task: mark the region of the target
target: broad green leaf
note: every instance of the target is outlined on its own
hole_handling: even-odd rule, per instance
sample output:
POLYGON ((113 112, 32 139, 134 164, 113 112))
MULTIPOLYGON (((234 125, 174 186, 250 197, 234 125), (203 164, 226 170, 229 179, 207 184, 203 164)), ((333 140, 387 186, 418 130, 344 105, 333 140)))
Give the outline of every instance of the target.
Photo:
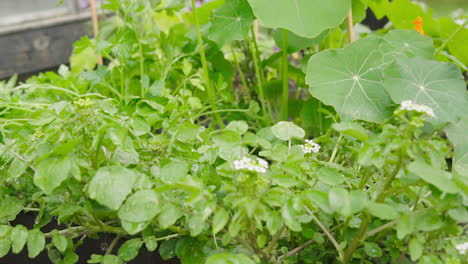
POLYGON ((272 128, 271 126, 271 131, 275 137, 279 138, 279 139, 287 141, 293 139, 291 138, 296 138, 300 139, 304 138, 305 134, 305 131, 300 127, 291 122, 282 121, 275 124, 272 128))
POLYGON ((55 247, 62 253, 66 251, 68 244, 67 238, 65 236, 58 234, 54 234, 52 238, 52 241, 55 247))
POLYGON ((282 29, 277 29, 274 34, 274 38, 276 45, 282 49, 284 49, 283 35, 284 31, 287 31, 287 37, 288 39, 287 44, 287 49, 288 53, 293 53, 315 45, 319 45, 325 38, 328 34, 328 30, 323 31, 321 34, 314 38, 307 38, 299 36, 288 30, 282 29))
POLYGON ((213 234, 217 234, 218 232, 222 230, 227 223, 229 219, 229 214, 225 209, 221 208, 220 208, 218 209, 217 209, 213 217, 212 230, 213 234))
POLYGON ((466 115, 456 122, 448 125, 445 130, 449 139, 455 146, 456 147, 468 143, 468 115, 466 115))
POLYGON ((468 221, 468 209, 464 207, 461 207, 457 208, 448 210, 448 215, 453 219, 459 223, 467 223, 468 221))
POLYGON ((0 225, 0 239, 5 238, 8 234, 9 236, 9 234, 12 229, 12 227, 8 225, 0 225))
POLYGON ((366 207, 367 211, 372 215, 381 219, 388 220, 393 220, 399 217, 399 215, 397 211, 392 207, 391 206, 386 204, 373 202, 369 202, 366 207))
POLYGON ((300 223, 297 219, 297 213, 295 209, 293 207, 291 202, 286 203, 281 209, 281 214, 285 224, 288 228, 295 232, 299 232, 303 229, 300 223))
POLYGON ((318 179, 322 182, 332 186, 339 185, 343 183, 345 179, 343 175, 337 170, 332 168, 322 167, 318 172, 318 179))
POLYGON ((394 49, 405 54, 410 57, 423 57, 431 60, 434 56, 434 50, 432 38, 422 35, 418 32, 414 30, 392 30, 383 36, 383 39, 387 41, 394 49))
POLYGON ((314 38, 327 29, 334 28, 341 24, 347 15, 351 7, 351 1, 347 0, 330 0, 326 1, 312 0, 294 0, 290 1, 278 0, 248 0, 251 6, 255 15, 263 25, 273 28, 282 28, 287 29, 302 37, 314 38))
POLYGON ((366 254, 370 257, 375 258, 380 258, 382 255, 382 250, 379 246, 378 244, 370 242, 365 242, 364 245, 364 250, 366 254))
POLYGON ((184 124, 178 128, 176 137, 179 141, 187 143, 195 140, 204 129, 204 127, 195 125, 195 124, 190 123, 186 123, 184 124))
POLYGON ((239 121, 233 121, 228 124, 225 129, 228 130, 236 132, 241 135, 242 135, 247 132, 248 128, 248 124, 244 121, 243 120, 239 121))
POLYGON ((429 60, 422 58, 408 58, 398 57, 394 63, 385 70, 383 83, 385 88, 388 92, 395 103, 400 103, 406 100, 410 100, 417 104, 425 105, 431 107, 435 113, 437 122, 442 123, 453 121, 468 111, 468 102, 466 98, 466 86, 460 71, 454 64, 429 60))
POLYGON ((361 141, 365 141, 368 139, 369 135, 368 136, 368 131, 365 129, 360 125, 356 123, 350 122, 343 122, 339 123, 336 123, 332 125, 333 129, 341 133, 355 138, 361 141))
POLYGON ((167 183, 180 181, 181 179, 185 178, 186 174, 188 173, 189 169, 187 162, 186 162, 182 160, 178 160, 174 159, 175 160, 170 160, 167 164, 163 165, 161 169, 160 170, 160 177, 162 181, 167 182, 167 183))
POLYGON ((137 257, 140 249, 143 243, 143 241, 139 238, 136 238, 128 240, 118 249, 118 256, 121 260, 126 261, 130 261, 137 257))
POLYGON ((34 230, 30 230, 28 235, 27 244, 28 254, 29 258, 34 258, 39 255, 39 253, 43 251, 46 243, 44 234, 38 229, 32 229, 34 230))
POLYGON ((416 229, 420 231, 431 231, 436 230, 440 228, 444 225, 444 223, 439 213, 435 211, 425 211, 427 212, 420 213, 415 215, 416 229))
POLYGON ((72 167, 72 162, 70 158, 66 157, 51 157, 42 161, 37 167, 37 169, 34 175, 34 184, 47 194, 50 194, 64 181, 68 178, 72 167))
POLYGON ((156 192, 152 190, 143 190, 135 193, 130 196, 121 207, 118 213, 119 218, 125 221, 130 222, 136 223, 141 222, 145 222, 153 219, 157 214, 160 210, 159 205, 159 200, 156 192))
POLYGON ((404 238, 408 235, 412 233, 416 230, 416 224, 414 216, 411 214, 403 214, 398 222, 396 227, 398 239, 402 240, 404 238))
POLYGON ((129 234, 132 235, 134 235, 142 231, 148 226, 150 222, 139 222, 137 223, 133 222, 129 222, 122 220, 121 219, 121 224, 123 229, 129 234))
POLYGON ((409 252, 412 261, 416 261, 422 256, 424 248, 424 244, 417 238, 412 238, 409 242, 409 252))
POLYGON ((99 169, 96 174, 91 180, 88 190, 89 197, 97 201, 101 204, 108 207, 113 210, 117 210, 121 205, 127 196, 130 194, 137 177, 136 177, 134 172, 121 166, 107 166, 99 169))
POLYGON ((167 228, 175 223, 183 214, 181 210, 176 206, 171 203, 167 202, 163 202, 165 203, 162 203, 160 212, 158 216, 158 223, 160 224, 163 229, 167 228))
POLYGON ((122 264, 123 262, 119 257, 114 255, 108 255, 110 254, 103 256, 102 263, 103 264, 122 264))
POLYGON ((391 104, 391 100, 387 93, 384 89, 381 80, 382 70, 388 63, 383 59, 390 47, 384 40, 376 38, 365 38, 355 42, 343 49, 323 51, 312 56, 309 61, 306 77, 306 81, 310 88, 310 93, 325 104, 332 105, 344 120, 354 120, 358 119, 367 121, 378 122, 382 122, 391 115, 391 110, 388 106, 391 104))
POLYGON ((441 190, 448 193, 458 193, 458 188, 452 180, 452 175, 448 172, 431 166, 421 161, 414 161, 408 165, 408 170, 423 180, 435 186, 441 190))
POLYGON ((91 70, 97 65, 98 59, 96 50, 91 40, 87 37, 82 37, 80 40, 74 43, 74 49, 72 54, 70 57, 70 63, 71 69, 73 73, 78 73, 91 70))
POLYGON ((8 254, 10 250, 11 246, 11 242, 9 238, 0 238, 0 258, 2 258, 8 254))
POLYGON ((0 199, 0 222, 3 222, 4 220, 9 221, 14 221, 17 216, 23 209, 23 207, 24 201, 17 198, 13 196, 5 196, 0 199))
POLYGON ((206 264, 255 264, 255 262, 251 259, 245 255, 241 254, 235 254, 227 252, 222 252, 224 253, 217 253, 208 257, 207 261, 206 259, 206 264))
POLYGON ((27 228, 21 225, 17 225, 11 230, 10 235, 10 239, 12 243, 12 251, 14 254, 18 254, 23 249, 25 244, 26 244, 28 237, 28 232, 27 228))
POLYGON ((146 120, 142 117, 138 116, 135 116, 128 121, 130 126, 133 128, 133 131, 136 136, 140 136, 149 133, 151 129, 151 127, 146 120))
POLYGON ((243 40, 247 37, 251 25, 255 18, 255 17, 250 6, 246 0, 226 0, 223 6, 215 10, 214 10, 211 21, 211 26, 209 30, 209 38, 217 43, 221 46, 234 40, 243 40))

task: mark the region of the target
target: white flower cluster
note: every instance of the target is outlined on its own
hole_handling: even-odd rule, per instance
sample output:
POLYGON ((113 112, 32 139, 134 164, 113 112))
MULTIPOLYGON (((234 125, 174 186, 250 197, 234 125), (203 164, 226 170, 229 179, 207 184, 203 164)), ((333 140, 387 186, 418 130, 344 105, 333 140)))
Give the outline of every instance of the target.
POLYGON ((468 250, 468 242, 463 243, 458 245, 456 245, 456 249, 460 252, 460 254, 464 255, 468 250))
POLYGON ((300 145, 300 146, 305 154, 310 153, 316 153, 320 151, 320 145, 316 143, 312 140, 307 140, 307 139, 305 140, 306 144, 300 145))
POLYGON ((263 159, 259 158, 256 158, 256 160, 247 157, 243 157, 242 159, 234 161, 234 169, 239 170, 246 170, 261 173, 266 173, 266 172, 268 168, 269 167, 268 162, 263 159))
POLYGON ((435 114, 432 108, 428 106, 424 105, 419 105, 409 100, 407 100, 402 102, 399 108, 401 110, 414 111, 418 112, 423 113, 431 117, 435 117, 435 114))

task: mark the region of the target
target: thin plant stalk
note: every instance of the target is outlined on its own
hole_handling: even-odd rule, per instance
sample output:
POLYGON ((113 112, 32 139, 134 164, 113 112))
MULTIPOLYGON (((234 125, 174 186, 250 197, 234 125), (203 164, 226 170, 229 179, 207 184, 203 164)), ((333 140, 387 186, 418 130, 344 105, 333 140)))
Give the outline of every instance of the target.
POLYGON ((261 105, 263 109, 264 114, 265 118, 267 116, 269 116, 270 121, 272 119, 271 112, 269 107, 265 99, 264 92, 262 71, 260 67, 258 53, 258 49, 254 27, 251 28, 253 46, 255 46, 251 49, 257 80, 258 88, 258 92, 261 105))
POLYGON ((347 22, 348 27, 349 41, 350 43, 354 42, 354 32, 353 13, 352 8, 350 8, 347 20, 348 24, 347 22))
POLYGON ((249 88, 244 74, 241 68, 239 61, 235 52, 233 48, 231 50, 233 57, 234 62, 238 71, 240 80, 241 80, 243 87, 244 85, 245 92, 247 96, 249 103, 251 100, 251 93, 249 88))
POLYGON ((282 49, 282 93, 281 114, 281 120, 287 120, 288 118, 288 110, 289 92, 288 71, 288 63, 289 65, 288 56, 288 35, 286 30, 283 30, 282 41, 283 48, 282 49))
MULTIPOLYGON (((193 17, 194 15, 196 29, 200 55, 202 64, 205 82, 207 90, 208 97, 211 107, 214 112, 218 110, 216 104, 214 96, 214 92, 212 84, 210 79, 208 65, 205 53, 203 40, 200 28, 197 10, 195 3, 195 0, 191 0, 192 5, 193 17)), ((213 115, 215 119, 219 126, 224 127, 224 124, 217 112, 215 112, 213 115)))
MULTIPOLYGON (((90 0, 90 6, 92 14, 93 32, 95 40, 96 39, 97 39, 99 32, 99 27, 98 16, 97 11, 96 4, 95 0, 90 0)), ((103 65, 103 59, 101 55, 99 53, 98 58, 98 63, 99 65, 103 65)))

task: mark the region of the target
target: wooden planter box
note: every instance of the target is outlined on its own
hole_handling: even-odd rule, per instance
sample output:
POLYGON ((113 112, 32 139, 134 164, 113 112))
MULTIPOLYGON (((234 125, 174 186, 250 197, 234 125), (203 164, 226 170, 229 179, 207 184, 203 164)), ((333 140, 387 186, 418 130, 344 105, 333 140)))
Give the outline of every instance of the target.
POLYGON ((4 79, 16 73, 21 74, 25 74, 32 73, 56 67, 61 64, 67 63, 72 50, 72 44, 77 40, 83 36, 88 35, 92 32, 89 21, 91 16, 89 10, 80 8, 77 0, 65 0, 62 5, 57 5, 60 0, 0 0, 0 79, 4 79))

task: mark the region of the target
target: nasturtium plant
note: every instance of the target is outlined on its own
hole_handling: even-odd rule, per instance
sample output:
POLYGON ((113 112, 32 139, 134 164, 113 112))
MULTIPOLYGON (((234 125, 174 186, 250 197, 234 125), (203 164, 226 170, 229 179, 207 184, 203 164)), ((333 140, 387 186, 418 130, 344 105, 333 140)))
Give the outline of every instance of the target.
POLYGON ((115 14, 100 22, 101 33, 93 39, 84 37, 75 44, 69 67, 63 64, 56 72, 44 72, 18 83, 17 75, 0 84, 0 258, 9 260, 10 254, 26 253, 30 258, 48 256, 52 263, 143 263, 139 254, 146 250, 164 259, 184 264, 217 263, 299 264, 326 263, 466 263, 468 248, 466 225, 468 221, 468 162, 466 68, 465 23, 449 17, 434 18, 417 4, 406 0, 268 1, 264 0, 170 1, 137 1, 107 0, 101 7, 115 14), (355 24, 364 18, 367 6, 379 17, 387 16, 392 23, 376 32, 355 24), (89 258, 78 253, 89 237, 95 239, 106 238, 107 250, 96 249, 89 258), (29 223, 22 223, 26 214, 34 219, 29 223), (98 52, 105 60, 98 66, 98 52))

